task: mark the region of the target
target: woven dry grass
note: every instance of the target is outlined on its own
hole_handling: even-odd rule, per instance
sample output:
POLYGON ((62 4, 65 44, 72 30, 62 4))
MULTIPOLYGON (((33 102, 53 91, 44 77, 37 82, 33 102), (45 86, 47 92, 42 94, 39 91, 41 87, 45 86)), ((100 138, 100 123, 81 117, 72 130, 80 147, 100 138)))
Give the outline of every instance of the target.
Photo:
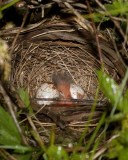
MULTIPOLYGON (((86 93, 88 98, 86 99, 90 99, 93 100, 96 93, 97 88, 98 84, 96 75, 95 70, 96 72, 96 68, 99 68, 99 64, 97 60, 89 54, 89 52, 80 48, 81 47, 74 46, 69 47, 59 44, 61 45, 55 45, 55 43, 49 42, 45 43, 45 42, 34 43, 28 42, 23 42, 15 53, 16 53, 16 55, 14 54, 15 59, 13 63, 13 73, 12 83, 16 85, 17 88, 24 87, 22 88, 28 89, 27 90, 31 97, 34 97, 37 90, 41 85, 42 84, 46 82, 52 82, 52 77, 53 73, 58 72, 66 71, 67 72, 71 75, 76 84, 77 84, 83 87, 86 93), (20 56, 20 60, 18 60, 19 58, 20 56)), ((100 97, 101 100, 104 97, 100 97)))
MULTIPOLYGON (((11 84, 17 89, 21 87, 25 88, 28 92, 31 98, 34 98, 38 88, 45 82, 52 82, 52 77, 53 73, 57 72, 66 71, 72 76, 73 80, 85 90, 86 94, 84 101, 84 105, 75 108, 71 107, 69 108, 67 107, 61 110, 61 108, 57 109, 50 108, 46 106, 38 106, 36 110, 36 114, 37 118, 33 120, 38 129, 39 132, 46 141, 49 141, 50 132, 50 128, 55 125, 55 123, 59 126, 56 130, 56 135, 63 137, 60 141, 57 139, 58 144, 65 136, 65 138, 69 137, 74 141, 79 138, 83 130, 88 126, 88 134, 91 134, 95 128, 102 114, 106 109, 105 103, 107 101, 101 92, 99 92, 98 100, 101 102, 96 107, 92 119, 88 121, 96 94, 98 86, 98 82, 96 74, 96 70, 101 68, 100 61, 96 45, 93 38, 91 41, 91 34, 83 30, 84 36, 78 33, 79 29, 75 27, 72 32, 71 29, 73 26, 66 23, 52 23, 53 27, 48 24, 43 25, 43 27, 38 28, 31 32, 31 31, 20 35, 19 41, 17 43, 12 54, 12 67, 11 84), (46 108, 50 109, 51 114, 45 114, 46 108), (66 129, 64 132, 60 129, 63 124, 66 129), (61 28, 65 27, 65 32, 60 33, 61 28), (43 31, 44 35, 39 36, 43 31), (87 33, 88 37, 84 37, 87 33), (41 110, 43 110, 43 114, 42 114, 41 110), (94 42, 94 45, 91 44, 94 42), (51 29, 49 33, 49 29, 51 29)), ((102 39, 101 50, 103 54, 104 70, 117 80, 118 78, 118 71, 111 61, 112 59, 115 63, 114 55, 110 58, 111 52, 111 48, 108 42, 102 39), (105 51, 102 48, 106 42, 105 51), (108 50, 106 49, 108 46, 108 50)))

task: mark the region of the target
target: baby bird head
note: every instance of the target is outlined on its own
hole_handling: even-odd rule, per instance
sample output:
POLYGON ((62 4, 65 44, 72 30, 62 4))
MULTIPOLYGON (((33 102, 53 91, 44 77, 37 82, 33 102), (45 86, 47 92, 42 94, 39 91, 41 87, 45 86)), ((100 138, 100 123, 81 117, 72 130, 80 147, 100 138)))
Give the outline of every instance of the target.
POLYGON ((71 98, 70 88, 70 84, 73 82, 72 77, 68 74, 70 73, 64 72, 57 72, 59 73, 54 73, 52 77, 52 80, 57 89, 60 93, 60 94, 62 97, 63 98, 71 98))

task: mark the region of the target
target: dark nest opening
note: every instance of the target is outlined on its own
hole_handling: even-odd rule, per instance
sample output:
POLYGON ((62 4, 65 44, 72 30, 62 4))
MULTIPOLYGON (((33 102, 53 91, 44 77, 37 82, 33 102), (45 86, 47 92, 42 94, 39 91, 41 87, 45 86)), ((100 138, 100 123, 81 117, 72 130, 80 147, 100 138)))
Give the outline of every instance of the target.
MULTIPOLYGON (((15 87, 16 90, 21 87, 27 90, 30 96, 32 106, 36 117, 32 119, 34 123, 37 127, 39 133, 48 144, 51 130, 55 125, 56 143, 60 143, 67 144, 71 142, 74 143, 80 138, 85 128, 88 128, 88 131, 86 135, 87 139, 92 134, 96 127, 102 115, 107 109, 107 100, 104 96, 100 90, 97 97, 96 96, 98 90, 98 82, 96 72, 96 70, 101 68, 101 64, 98 51, 98 44, 100 48, 102 55, 102 59, 104 63, 104 68, 105 72, 109 74, 118 82, 123 74, 123 70, 119 66, 120 61, 113 48, 111 41, 104 36, 100 34, 98 35, 99 39, 99 44, 96 43, 95 36, 91 33, 83 29, 77 24, 73 23, 69 23, 66 21, 62 21, 57 20, 50 22, 45 22, 39 26, 32 29, 27 29, 22 32, 21 33, 13 51, 12 56, 12 74, 10 79, 11 85, 15 87), (70 107, 63 105, 64 106, 53 105, 55 106, 38 105, 34 99, 37 91, 40 86, 44 83, 51 83, 53 73, 62 71, 68 72, 76 84, 80 85, 84 89, 85 93, 84 99, 81 100, 80 104, 70 107), (97 98, 97 103, 95 109, 93 113, 91 112, 94 102, 97 98), (93 115, 91 119, 89 118, 92 113, 93 115)), ((97 136, 101 135, 99 133, 97 136)))

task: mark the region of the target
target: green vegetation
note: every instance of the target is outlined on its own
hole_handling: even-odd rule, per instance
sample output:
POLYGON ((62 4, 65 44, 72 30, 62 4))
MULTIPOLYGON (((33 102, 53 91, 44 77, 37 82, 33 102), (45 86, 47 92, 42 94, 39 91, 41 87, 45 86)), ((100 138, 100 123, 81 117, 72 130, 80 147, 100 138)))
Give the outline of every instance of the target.
POLYGON ((3 16, 3 13, 2 12, 12 6, 16 3, 20 1, 18 0, 10 0, 12 1, 8 1, 6 2, 5 0, 5 4, 3 1, 3 5, 1 1, 0 4, 1 2, 0 7, 0 20, 3 16))
POLYGON ((92 19, 96 22, 101 22, 102 19, 102 23, 104 21, 110 20, 110 18, 113 18, 117 16, 118 17, 125 16, 123 17, 128 17, 128 3, 127 1, 119 0, 114 0, 112 4, 104 4, 106 5, 99 4, 101 8, 100 9, 96 9, 96 12, 95 12, 91 14, 85 15, 85 18, 94 18, 92 19))
POLYGON ((112 105, 112 110, 108 121, 108 124, 114 121, 119 121, 120 123, 120 130, 116 131, 116 133, 117 137, 111 140, 111 141, 108 146, 109 146, 109 150, 107 154, 106 154, 109 158, 113 158, 117 157, 120 160, 125 160, 127 159, 128 147, 128 97, 127 99, 128 94, 128 90, 125 91, 124 96, 123 94, 124 88, 128 79, 128 69, 121 85, 119 86, 115 83, 113 79, 109 78, 106 74, 100 71, 101 72, 98 72, 99 81, 102 89, 103 89, 104 93, 108 98, 110 101, 112 105), (118 114, 114 112, 117 110, 119 110, 118 114))
MULTIPOLYGON (((128 100, 126 97, 127 93, 127 89, 125 94, 124 95, 122 94, 124 85, 125 84, 127 79, 128 73, 126 73, 126 75, 121 85, 120 86, 115 83, 113 79, 112 79, 103 72, 102 71, 98 71, 98 76, 101 88, 103 89, 104 93, 108 98, 110 101, 112 105, 112 111, 110 115, 111 116, 106 119, 105 118, 105 114, 102 116, 96 128, 94 133, 93 133, 86 146, 82 146, 84 148, 81 153, 76 152, 77 148, 80 148, 82 144, 81 144, 74 146, 74 152, 68 156, 68 152, 61 146, 56 145, 52 142, 50 146, 45 146, 45 150, 42 150, 39 146, 38 149, 30 146, 23 145, 21 141, 21 137, 13 120, 9 113, 5 111, 1 106, 0 111, 0 148, 12 150, 11 152, 14 154, 14 157, 18 157, 18 159, 27 160, 29 160, 34 153, 39 156, 40 155, 41 156, 46 160, 53 159, 58 160, 65 159, 63 160, 71 159, 69 160, 84 159, 93 159, 94 155, 96 154, 96 150, 105 133, 98 139, 96 141, 94 146, 93 147, 91 153, 88 149, 92 146, 91 145, 95 140, 95 136, 102 124, 106 124, 104 125, 108 127, 111 122, 115 121, 119 122, 120 126, 117 131, 113 131, 113 137, 115 134, 115 138, 108 142, 107 141, 106 147, 109 150, 105 153, 105 157, 113 158, 117 157, 118 159, 123 160, 127 159, 128 147, 128 112, 127 108, 128 100), (119 110, 118 113, 115 113, 116 110, 119 110)), ((21 93, 20 91, 20 95, 23 99, 27 93, 22 91, 21 93)), ((28 99, 24 101, 27 105, 28 103, 28 99)))
MULTIPOLYGON (((45 145, 42 138, 34 126, 31 118, 35 115, 32 109, 28 93, 22 88, 17 91, 25 107, 24 108, 20 108, 20 112, 24 114, 28 122, 24 128, 20 122, 20 114, 16 112, 15 116, 19 123, 17 123, 12 115, 11 111, 7 109, 6 104, 4 107, 4 103, 0 107, 0 159, 3 160, 42 160, 42 159, 47 160, 84 160, 88 159, 91 160, 99 158, 100 159, 104 158, 111 159, 128 160, 128 91, 127 87, 128 75, 128 67, 125 74, 125 76, 120 85, 115 82, 113 78, 112 78, 103 71, 97 71, 97 75, 99 82, 99 87, 104 94, 107 98, 110 103, 108 106, 110 109, 110 115, 107 115, 106 112, 103 113, 94 131, 87 142, 83 146, 82 142, 87 133, 87 126, 85 129, 79 140, 76 144, 71 144, 72 146, 70 151, 64 146, 55 143, 55 137, 54 132, 51 133, 50 142, 49 144, 45 145), (115 124, 117 127, 114 126, 114 130, 111 131, 111 136, 106 141, 106 135, 110 126, 115 124), (27 140, 31 138, 33 140, 31 143, 26 143, 24 140, 24 136, 27 140), (103 130, 98 138, 96 138, 99 131, 103 126, 103 130), (100 147, 105 138, 106 142, 105 147, 100 147), (18 125, 19 125, 23 132, 20 132, 18 125), (98 153, 97 154, 98 148, 100 148, 98 153)), ((115 0, 112 4, 108 4, 104 5, 99 4, 99 8, 98 8, 91 14, 87 14, 82 17, 88 19, 93 18, 94 22, 104 22, 110 20, 114 22, 116 17, 119 21, 119 25, 116 26, 119 31, 124 31, 123 45, 127 44, 127 35, 128 29, 127 22, 125 21, 128 17, 128 2, 123 0, 115 0), (125 29, 120 27, 125 25, 125 29)), ((4 86, 4 81, 7 81, 10 73, 10 57, 7 51, 7 45, 6 47, 6 51, 0 51, 0 87, 3 89, 1 86, 4 86)), ((2 12, 20 0, 13 0, 8 3, 0 6, 0 17, 2 20, 3 14, 2 12)), ((92 116, 95 111, 95 102, 92 107, 92 111, 90 114, 89 120, 91 120, 92 116)), ((2 92, 4 98, 9 96, 2 92)), ((0 44, 1 49, 4 44, 0 44)), ((4 102, 9 102, 9 98, 4 102)))

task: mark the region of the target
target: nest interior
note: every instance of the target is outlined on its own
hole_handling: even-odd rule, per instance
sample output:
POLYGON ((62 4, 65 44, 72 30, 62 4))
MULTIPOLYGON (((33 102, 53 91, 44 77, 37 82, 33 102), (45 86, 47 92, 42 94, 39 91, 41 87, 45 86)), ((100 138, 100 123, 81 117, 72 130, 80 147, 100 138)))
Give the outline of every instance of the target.
MULTIPOLYGON (((26 88, 31 98, 34 98, 38 88, 45 82, 52 82, 52 76, 54 72, 58 72, 65 71, 69 73, 72 77, 76 84, 80 85, 84 89, 86 94, 85 101, 87 100, 93 101, 97 92, 98 84, 96 73, 96 69, 100 69, 100 59, 98 53, 96 44, 95 39, 88 31, 84 30, 78 25, 70 24, 66 22, 58 22, 53 23, 51 24, 47 23, 33 30, 28 31, 21 33, 19 40, 18 40, 12 55, 12 69, 11 82, 13 86, 17 89, 21 87, 26 88)), ((73 135, 72 137, 78 138, 79 133, 81 134, 87 123, 89 125, 89 134, 94 130, 105 108, 104 104, 97 105, 93 117, 89 123, 88 123, 88 119, 93 103, 87 104, 87 106, 85 102, 85 105, 73 108, 67 108, 58 114, 60 120, 63 120, 63 122, 68 122, 66 133, 66 137, 73 135)), ((119 79, 119 74, 123 74, 117 70, 115 66, 117 61, 119 62, 112 53, 115 51, 112 48, 111 43, 107 41, 103 38, 100 42, 101 48, 104 64, 104 70, 117 80, 119 79), (113 59, 114 65, 112 62, 113 59)), ((41 115, 39 115, 39 122, 36 121, 37 125, 41 126, 46 127, 48 132, 50 126, 54 125, 58 120, 55 120, 55 117, 45 118, 41 115)), ((107 101, 103 95, 101 91, 97 99, 101 101, 107 101)), ((56 132, 60 135, 61 131, 58 127, 56 132)), ((51 112, 55 110, 50 108, 51 112)))
MULTIPOLYGON (((27 90, 32 98, 35 94, 37 89, 42 83, 47 82, 52 82, 52 73, 60 71, 65 71, 69 73, 72 77, 76 84, 78 84, 83 87, 87 94, 88 99, 94 99, 97 87, 97 79, 95 71, 100 68, 100 61, 98 56, 97 45, 96 47, 95 37, 91 35, 88 31, 84 30, 78 26, 71 25, 65 22, 57 23, 58 22, 53 23, 53 21, 50 25, 46 23, 43 27, 37 28, 35 30, 31 31, 21 34, 20 39, 15 48, 12 57, 12 73, 11 82, 18 88, 23 87, 27 90)), ((104 68, 107 73, 111 74, 111 76, 116 76, 117 71, 115 67, 111 61, 117 62, 117 59, 113 56, 111 52, 113 52, 111 44, 103 39, 101 39, 101 46, 104 62, 105 63, 104 68)))
MULTIPOLYGON (((65 44, 57 44, 50 42, 38 42, 40 43, 22 42, 24 43, 20 46, 21 48, 21 52, 14 56, 16 56, 14 64, 15 68, 13 70, 14 73, 12 82, 18 87, 16 88, 23 87, 27 90, 31 97, 34 97, 37 90, 43 83, 48 82, 52 82, 52 77, 53 73, 58 72, 64 72, 64 71, 69 73, 75 82, 77 84, 81 86, 85 91, 87 95, 87 99, 91 99, 93 100, 96 93, 97 87, 98 86, 96 74, 95 72, 99 65, 95 58, 93 57, 86 51, 85 51, 76 45, 78 44, 72 44, 72 43, 68 46, 66 46, 66 41, 65 44)), ((98 97, 102 99, 104 97, 98 97)))

